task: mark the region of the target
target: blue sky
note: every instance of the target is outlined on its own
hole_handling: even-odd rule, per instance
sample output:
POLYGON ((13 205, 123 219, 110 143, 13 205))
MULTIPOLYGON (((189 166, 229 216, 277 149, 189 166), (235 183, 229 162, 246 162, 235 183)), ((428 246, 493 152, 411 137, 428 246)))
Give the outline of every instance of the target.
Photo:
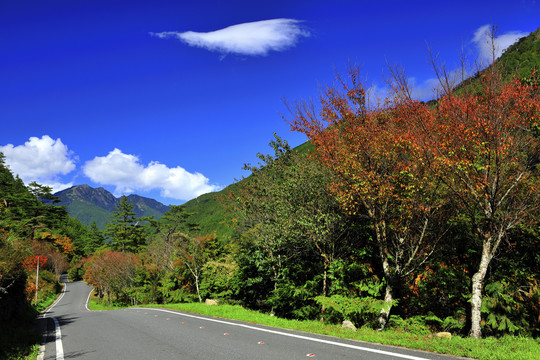
POLYGON ((455 66, 462 47, 472 60, 482 55, 486 25, 493 24, 499 29, 497 41, 501 48, 540 27, 540 2, 531 0, 501 1, 316 1, 123 1, 109 0, 49 1, 0 0, 0 149, 11 169, 27 183, 34 180, 58 190, 74 185, 102 186, 117 195, 133 193, 154 198, 166 204, 180 204, 203 193, 220 189, 247 174, 241 170, 244 163, 256 162, 256 152, 269 152, 268 144, 275 132, 294 147, 306 141, 303 135, 291 131, 281 115, 288 115, 283 98, 291 101, 317 97, 321 85, 332 84, 335 68, 342 73, 350 62, 359 64, 367 81, 382 93, 386 62, 403 65, 420 98, 430 96, 434 75, 427 60, 427 43, 451 69, 455 66))

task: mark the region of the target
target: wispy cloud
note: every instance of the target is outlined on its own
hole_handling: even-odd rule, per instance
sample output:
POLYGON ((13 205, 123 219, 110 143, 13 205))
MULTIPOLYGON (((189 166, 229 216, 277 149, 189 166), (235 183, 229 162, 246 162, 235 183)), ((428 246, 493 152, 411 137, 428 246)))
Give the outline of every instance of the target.
POLYGON ((140 191, 148 191, 159 188, 163 197, 181 200, 189 200, 202 194, 218 190, 218 186, 209 184, 209 179, 199 173, 191 173, 180 167, 169 168, 165 165, 155 161, 145 165, 141 164, 137 156, 123 153, 120 149, 115 149, 106 156, 97 157, 85 163, 83 171, 92 181, 100 184, 116 186, 115 195, 140 191))
POLYGON ((60 138, 53 140, 49 135, 44 135, 40 138, 36 137, 30 137, 29 140, 22 145, 15 146, 11 143, 0 147, 0 151, 6 156, 6 163, 14 174, 18 175, 26 184, 35 181, 43 185, 52 187, 54 192, 62 190, 72 186, 72 183, 62 183, 59 178, 59 175, 65 175, 73 171, 76 167, 75 162, 76 159, 71 151, 62 142, 60 138))
MULTIPOLYGON (((490 37, 491 25, 484 25, 476 30, 472 41, 476 46, 478 50, 480 59, 482 61, 488 61, 492 60, 493 52, 492 42, 490 37)), ((495 47, 495 59, 501 56, 504 50, 521 38, 528 35, 528 33, 519 31, 511 31, 495 37, 493 43, 495 47)))
POLYGON ((295 45, 301 37, 309 37, 311 33, 301 26, 301 21, 293 19, 287 19, 283 18, 238 24, 214 31, 208 32, 196 32, 192 31, 182 32, 172 32, 150 33, 152 35, 163 39, 168 38, 176 38, 191 46, 198 47, 226 54, 257 55, 266 55, 271 51, 282 51, 295 45))

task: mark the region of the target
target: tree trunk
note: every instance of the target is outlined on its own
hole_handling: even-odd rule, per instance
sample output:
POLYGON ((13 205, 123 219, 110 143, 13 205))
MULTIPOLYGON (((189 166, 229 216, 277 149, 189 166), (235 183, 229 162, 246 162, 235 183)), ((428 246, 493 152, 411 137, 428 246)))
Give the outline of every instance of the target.
POLYGON ((390 273, 390 267, 386 256, 383 260, 383 268, 386 280, 386 285, 385 296, 384 300, 386 304, 381 311, 378 319, 380 327, 378 331, 383 331, 389 319, 393 300, 393 293, 392 280, 393 278, 390 273))
MULTIPOLYGON (((325 297, 327 296, 327 271, 328 265, 326 260, 324 263, 323 282, 323 287, 322 296, 325 297)), ((324 320, 325 307, 326 306, 322 305, 321 310, 321 314, 320 321, 323 322, 324 320)))
POLYGON ((392 291, 393 291, 391 283, 387 283, 384 301, 386 303, 384 307, 381 311, 378 319, 380 327, 378 330, 381 331, 385 329, 383 328, 387 325, 390 315, 390 311, 392 306, 393 298, 392 291))
POLYGON ((200 303, 202 303, 202 299, 200 295, 199 284, 198 280, 198 276, 195 276, 196 286, 197 293, 199 300, 200 303))
POLYGON ((323 290, 322 294, 325 298, 327 295, 327 268, 328 266, 326 262, 324 264, 323 281, 323 290))
POLYGON ((482 335, 481 330, 481 316, 482 294, 483 281, 487 272, 487 269, 492 256, 490 251, 491 239, 484 241, 482 255, 478 271, 472 276, 471 311, 471 326, 470 337, 475 338, 481 338, 482 335))
MULTIPOLYGON (((273 293, 275 294, 277 291, 277 279, 275 279, 274 282, 274 288, 273 293)), ((275 316, 274 305, 272 305, 270 313, 270 316, 275 316)))

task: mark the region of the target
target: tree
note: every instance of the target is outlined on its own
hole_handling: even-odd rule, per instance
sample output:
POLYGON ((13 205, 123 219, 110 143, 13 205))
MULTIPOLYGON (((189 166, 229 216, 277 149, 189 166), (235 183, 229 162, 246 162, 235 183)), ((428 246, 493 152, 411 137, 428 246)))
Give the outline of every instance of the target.
POLYGON ((286 175, 281 171, 288 165, 292 155, 289 145, 274 134, 275 138, 270 144, 274 151, 273 155, 256 154, 260 161, 258 165, 245 164, 243 169, 251 171, 251 176, 242 180, 242 186, 237 187, 224 196, 223 200, 234 215, 237 226, 249 237, 253 239, 254 246, 262 255, 257 257, 258 261, 258 267, 267 270, 271 273, 271 282, 275 294, 278 282, 283 276, 283 266, 288 259, 295 256, 295 252, 303 248, 299 246, 294 246, 294 242, 299 240, 292 233, 290 224, 293 219, 287 215, 285 208, 286 199, 288 195, 283 190, 282 185, 286 180, 286 175))
POLYGON ((34 181, 27 185, 28 191, 34 196, 33 211, 36 216, 40 215, 39 219, 43 227, 50 229, 58 229, 62 227, 62 225, 68 221, 69 217, 65 206, 60 206, 56 205, 59 201, 58 197, 54 196, 52 193, 52 187, 41 185, 34 181))
POLYGON ((340 88, 332 87, 327 89, 320 99, 320 119, 313 104, 299 103, 290 108, 294 117, 290 122, 293 129, 306 134, 315 147, 319 161, 335 176, 330 187, 344 210, 352 216, 368 218, 374 231, 386 284, 385 301, 387 305, 381 312, 379 320, 381 329, 386 325, 396 294, 397 286, 418 267, 426 262, 433 251, 442 232, 436 231, 442 206, 439 182, 431 173, 431 165, 425 157, 421 145, 425 142, 420 125, 411 114, 416 112, 423 113, 428 111, 422 103, 409 101, 407 97, 399 96, 380 107, 370 108, 366 101, 366 90, 358 79, 359 75, 357 69, 350 69, 348 81, 338 76, 340 88))
POLYGON ((328 272, 335 261, 351 253, 355 239, 351 238, 355 235, 352 227, 353 223, 351 217, 339 207, 339 203, 329 189, 334 179, 328 169, 322 166, 308 153, 293 153, 289 165, 281 167, 285 180, 283 184, 279 184, 284 198, 285 196, 282 216, 291 219, 291 225, 298 237, 304 239, 308 248, 312 248, 321 258, 323 265, 322 296, 327 296, 329 285, 328 272))
POLYGON ((177 233, 174 235, 175 241, 175 253, 178 265, 182 265, 188 268, 195 281, 196 290, 199 302, 202 302, 202 298, 200 294, 200 281, 204 265, 207 260, 207 254, 206 249, 207 243, 215 238, 213 235, 201 236, 196 237, 181 233, 177 233))
POLYGON ((471 308, 472 327, 470 337, 481 338, 481 314, 483 283, 489 264, 499 250, 501 243, 511 229, 535 219, 540 205, 539 139, 535 134, 540 118, 540 102, 536 93, 536 86, 520 82, 516 79, 504 84, 495 65, 480 75, 479 80, 470 90, 461 95, 450 93, 439 100, 433 112, 437 119, 436 126, 430 134, 436 167, 441 180, 457 200, 460 210, 469 220, 481 244, 481 253, 477 270, 472 277, 471 308))
MULTIPOLYGON (((0 321, 4 322, 16 318, 21 309, 27 304, 25 300, 26 298, 25 290, 27 278, 24 263, 24 254, 14 241, 12 235, 9 231, 9 224, 6 224, 2 217, 0 216, 0 321)), ((4 215, 4 210, 3 205, 0 201, 0 215, 4 215)))
POLYGON ((144 229, 142 226, 142 222, 150 220, 149 217, 136 218, 136 212, 133 211, 134 206, 125 195, 120 198, 120 202, 113 212, 111 223, 107 224, 107 233, 111 239, 114 248, 121 251, 128 251, 133 252, 137 251, 138 247, 145 243, 144 229))
POLYGON ((284 303, 283 293, 291 294, 290 288, 295 287, 305 295, 306 280, 318 285, 313 286, 316 294, 326 296, 330 285, 329 273, 334 262, 352 251, 351 222, 347 214, 343 212, 335 198, 328 189, 332 181, 332 174, 311 157, 312 147, 308 146, 302 149, 291 150, 287 142, 274 134, 275 139, 269 143, 274 153, 270 155, 256 154, 261 161, 257 166, 246 165, 245 169, 253 173, 228 194, 228 205, 239 221, 240 225, 254 241, 243 249, 252 253, 251 260, 259 269, 257 278, 261 278, 271 273, 273 289, 271 303, 284 303), (302 275, 295 279, 297 273, 308 272, 298 263, 308 258, 315 271, 311 275, 318 279, 314 282, 302 275))
POLYGON ((87 242, 84 249, 86 254, 92 254, 102 247, 105 243, 105 237, 103 233, 97 226, 95 221, 93 221, 88 232, 87 242))
POLYGON ((152 224, 156 231, 152 244, 154 249, 153 253, 154 261, 161 267, 165 268, 170 271, 173 267, 175 246, 176 246, 175 242, 178 238, 178 234, 189 234, 192 230, 196 228, 196 225, 188 223, 188 219, 192 214, 186 212, 184 205, 171 205, 169 210, 158 220, 153 220, 152 224))
POLYGON ((125 253, 109 250, 96 252, 85 265, 85 270, 84 281, 97 287, 100 292, 106 294, 108 298, 109 306, 113 300, 111 295, 116 294, 118 299, 125 303, 128 299, 127 293, 130 287, 135 284, 136 271, 140 261, 137 255, 129 253, 125 253))

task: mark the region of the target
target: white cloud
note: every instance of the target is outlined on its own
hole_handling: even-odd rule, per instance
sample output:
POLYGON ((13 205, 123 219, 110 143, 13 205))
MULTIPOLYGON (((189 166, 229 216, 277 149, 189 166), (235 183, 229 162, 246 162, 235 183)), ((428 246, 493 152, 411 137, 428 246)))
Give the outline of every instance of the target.
POLYGON ((181 167, 169 168, 165 165, 158 162, 151 162, 146 166, 140 163, 137 156, 125 154, 120 149, 115 149, 106 156, 98 157, 86 162, 84 166, 84 173, 93 181, 100 184, 116 186, 115 195, 142 190, 147 191, 158 188, 161 192, 161 196, 181 200, 188 200, 203 194, 218 190, 218 186, 209 184, 209 179, 199 173, 190 173, 181 167))
POLYGON ((281 51, 293 46, 296 44, 300 37, 310 37, 310 32, 300 27, 300 20, 290 19, 273 19, 261 21, 252 22, 235 25, 211 32, 195 32, 191 31, 183 32, 171 32, 151 33, 151 35, 161 38, 177 38, 191 46, 200 47, 211 51, 215 51, 227 54, 232 53, 246 55, 265 55, 270 51, 281 51))
MULTIPOLYGON (((476 30, 472 42, 475 43, 478 49, 481 62, 482 61, 492 61, 492 51, 493 53, 491 38, 490 39, 491 25, 484 25, 476 30)), ((517 31, 513 31, 494 37, 495 53, 495 59, 501 56, 504 50, 521 38, 528 35, 528 33, 517 31)))
POLYGON ((59 178, 59 175, 66 175, 75 169, 75 160, 71 151, 69 151, 67 146, 62 143, 61 139, 54 140, 46 134, 40 138, 32 137, 23 145, 15 146, 11 144, 0 146, 0 150, 5 156, 6 164, 9 166, 13 173, 18 175, 26 184, 35 181, 43 185, 52 187, 54 192, 73 186, 73 183, 62 183, 59 178))

